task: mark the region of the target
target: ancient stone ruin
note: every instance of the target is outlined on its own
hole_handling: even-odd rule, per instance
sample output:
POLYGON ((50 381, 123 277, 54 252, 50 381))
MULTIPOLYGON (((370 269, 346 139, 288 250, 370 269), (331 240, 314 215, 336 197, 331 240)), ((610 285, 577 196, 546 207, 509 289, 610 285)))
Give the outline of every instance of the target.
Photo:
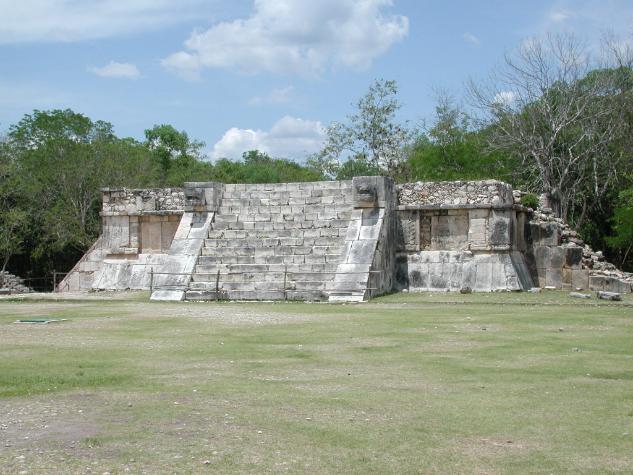
POLYGON ((151 289, 151 300, 297 300, 360 301, 394 290, 427 291, 515 291, 540 287, 631 292, 632 276, 618 271, 579 239, 576 233, 545 209, 534 211, 520 204, 521 193, 500 181, 408 183, 396 186, 386 177, 357 177, 352 180, 303 183, 259 184, 185 183, 184 189, 103 189, 103 233, 58 287, 60 291, 151 289))
POLYGON ((0 271, 0 295, 5 294, 17 294, 28 293, 32 292, 32 289, 25 285, 24 280, 19 277, 12 274, 6 271, 0 271))

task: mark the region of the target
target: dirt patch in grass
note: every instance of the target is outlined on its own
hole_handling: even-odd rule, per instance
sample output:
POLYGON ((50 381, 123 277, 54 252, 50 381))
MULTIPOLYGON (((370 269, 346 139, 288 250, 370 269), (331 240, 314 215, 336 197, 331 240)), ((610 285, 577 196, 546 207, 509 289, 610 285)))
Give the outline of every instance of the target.
POLYGON ((76 443, 87 437, 94 436, 98 431, 98 424, 91 416, 92 411, 88 408, 84 411, 83 407, 89 408, 94 397, 84 393, 81 397, 81 405, 77 404, 76 398, 60 397, 38 397, 25 401, 14 399, 3 401, 2 406, 3 412, 0 424, 0 443, 3 447, 17 449, 25 447, 39 447, 47 442, 54 441, 61 443, 72 442, 76 443))

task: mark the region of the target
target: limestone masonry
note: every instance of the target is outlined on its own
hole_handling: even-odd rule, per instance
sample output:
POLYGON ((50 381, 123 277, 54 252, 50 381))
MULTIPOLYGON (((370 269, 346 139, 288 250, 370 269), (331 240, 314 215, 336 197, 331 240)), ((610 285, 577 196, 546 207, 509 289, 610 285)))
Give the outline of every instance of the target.
POLYGON ((544 287, 631 292, 632 275, 620 272, 582 242, 576 233, 544 207, 534 211, 520 205, 521 193, 505 183, 493 180, 395 184, 386 177, 357 177, 349 181, 245 185, 210 182, 185 183, 184 189, 103 189, 102 234, 59 286, 59 291, 152 289, 151 300, 299 300, 360 301, 394 290, 427 291, 508 291, 544 287))

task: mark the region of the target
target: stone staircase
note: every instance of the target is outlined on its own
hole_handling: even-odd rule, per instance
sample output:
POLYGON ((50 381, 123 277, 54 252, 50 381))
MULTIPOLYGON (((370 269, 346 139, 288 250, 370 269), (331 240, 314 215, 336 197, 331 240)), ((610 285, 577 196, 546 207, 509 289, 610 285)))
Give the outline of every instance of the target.
POLYGON ((327 300, 345 247, 345 239, 352 213, 352 181, 249 185, 224 185, 221 203, 204 243, 185 296, 187 300, 229 299, 238 300, 327 300))

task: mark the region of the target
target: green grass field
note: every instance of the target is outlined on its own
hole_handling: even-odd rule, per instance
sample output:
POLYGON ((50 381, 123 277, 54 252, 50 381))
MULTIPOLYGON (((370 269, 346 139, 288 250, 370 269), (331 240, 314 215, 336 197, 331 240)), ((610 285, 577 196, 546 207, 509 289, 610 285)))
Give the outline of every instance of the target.
POLYGON ((363 305, 194 303, 170 304, 146 302, 147 294, 95 295, 77 300, 54 299, 0 300, 0 473, 359 473, 507 474, 546 473, 633 473, 633 298, 618 304, 574 299, 559 291, 539 294, 400 294, 383 297, 363 305), (65 318, 64 322, 42 325, 14 324, 18 318, 65 318))

